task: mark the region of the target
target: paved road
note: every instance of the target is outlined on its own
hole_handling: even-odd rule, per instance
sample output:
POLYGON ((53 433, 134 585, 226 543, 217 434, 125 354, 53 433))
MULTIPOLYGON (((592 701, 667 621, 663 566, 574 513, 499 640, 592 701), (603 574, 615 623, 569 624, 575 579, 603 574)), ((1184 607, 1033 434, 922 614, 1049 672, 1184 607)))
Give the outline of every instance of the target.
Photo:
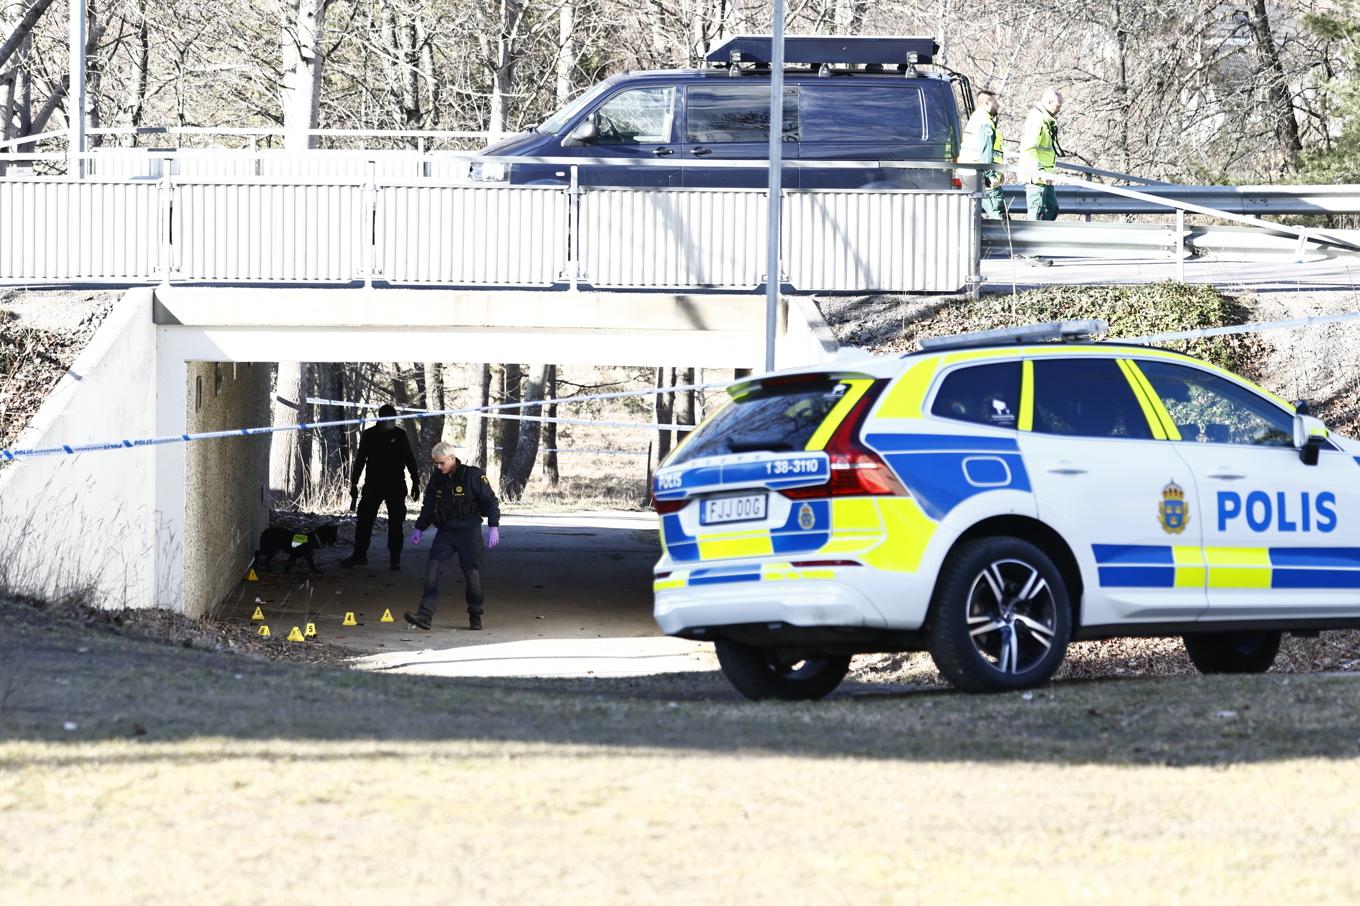
MULTIPOLYGON (((1185 262, 1184 280, 1190 283, 1204 283, 1231 288, 1249 287, 1258 292, 1305 290, 1355 291, 1360 285, 1360 257, 1346 256, 1323 258, 1315 256, 1301 263, 1279 258, 1247 262, 1202 258, 1185 262)), ((1054 265, 1046 268, 1015 259, 986 258, 981 262, 985 293, 1001 293, 1053 285, 1140 284, 1177 279, 1176 263, 1165 259, 1127 259, 1053 258, 1054 265)))
POLYGON ((502 523, 502 543, 488 554, 483 581, 486 592, 484 631, 467 630, 462 577, 456 565, 446 569, 440 607, 430 633, 405 625, 401 613, 417 608, 432 533, 428 532, 419 549, 406 551, 401 572, 389 571, 383 532, 376 532, 369 567, 347 570, 337 565, 347 550, 325 550, 319 561, 324 574, 314 579, 263 573, 258 583, 243 583, 231 618, 248 620, 258 596, 273 633, 287 633, 292 626, 315 622, 320 637, 354 651, 357 665, 367 669, 452 676, 619 676, 717 669, 710 645, 662 637, 652 617, 651 571, 659 554, 654 514, 617 512, 534 516, 507 516, 502 523), (346 628, 341 625, 345 611, 354 611, 360 626, 346 628), (379 622, 385 608, 393 613, 395 623, 379 622))

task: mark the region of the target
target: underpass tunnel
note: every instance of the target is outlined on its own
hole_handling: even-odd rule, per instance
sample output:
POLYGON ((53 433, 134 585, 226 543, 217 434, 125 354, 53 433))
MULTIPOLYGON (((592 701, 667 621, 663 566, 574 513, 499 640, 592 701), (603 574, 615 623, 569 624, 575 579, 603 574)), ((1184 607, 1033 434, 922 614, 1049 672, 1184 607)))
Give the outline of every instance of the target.
MULTIPOLYGON (((404 408, 394 430, 407 432, 422 492, 431 478, 430 443, 451 441, 462 461, 474 460, 467 437, 483 422, 487 428, 491 483, 499 488, 506 460, 495 452, 508 433, 538 431, 539 448, 530 485, 520 501, 502 500, 501 545, 487 554, 481 577, 486 595, 484 632, 470 632, 465 614, 464 577, 455 559, 443 568, 439 609, 430 633, 407 627, 402 614, 418 608, 435 530, 427 529, 418 547, 409 543, 421 502, 405 495, 401 570, 389 570, 386 506, 374 523, 364 566, 346 567, 341 561, 353 554, 357 516, 347 507, 349 482, 362 424, 329 429, 196 440, 184 446, 183 609, 187 614, 269 626, 271 637, 285 638, 295 626, 362 656, 385 658, 383 669, 438 670, 455 660, 510 669, 524 657, 523 646, 544 646, 545 665, 578 666, 572 645, 624 645, 607 661, 635 663, 656 645, 691 645, 661 638, 651 614, 652 568, 659 554, 655 514, 645 507, 648 472, 660 456, 655 429, 564 424, 547 433, 540 422, 457 416, 426 420, 404 410, 423 406, 421 399, 401 399, 387 379, 378 387, 348 378, 372 363, 326 363, 327 375, 345 374, 333 403, 309 404, 301 416, 305 422, 374 418, 378 404, 395 401, 404 408), (262 531, 268 526, 306 535, 323 525, 335 525, 338 543, 310 550, 316 571, 301 557, 288 568, 289 550, 280 550, 267 565, 253 562, 262 531), (308 483, 300 506, 288 505, 271 485, 270 447, 289 437, 303 441, 308 483), (555 454, 560 481, 551 493, 543 475, 546 455, 555 454), (448 653, 471 646, 486 650, 475 657, 448 653), (258 607, 265 619, 251 620, 258 607)), ((275 388, 275 362, 184 362, 185 432, 191 435, 270 425, 283 394, 275 388)), ((578 367, 559 371, 565 381, 557 396, 589 395, 582 387, 594 381, 605 390, 647 391, 655 367, 578 367), (617 386, 625 373, 632 383, 617 386)), ((645 424, 657 420, 655 396, 558 408, 559 418, 645 424)), ((466 408, 477 390, 451 387, 442 409, 466 408)), ((721 384, 733 378, 734 369, 695 369, 696 382, 721 384)), ((441 365, 450 385, 481 366, 441 365)), ((671 385, 684 376, 687 369, 667 369, 671 385)), ((703 394, 697 395, 694 416, 703 416, 703 394)), ((312 400, 325 382, 311 380, 312 400)), ((715 388, 708 391, 711 406, 723 393, 715 388)), ((403 467, 400 477, 409 490, 410 475, 403 467)))

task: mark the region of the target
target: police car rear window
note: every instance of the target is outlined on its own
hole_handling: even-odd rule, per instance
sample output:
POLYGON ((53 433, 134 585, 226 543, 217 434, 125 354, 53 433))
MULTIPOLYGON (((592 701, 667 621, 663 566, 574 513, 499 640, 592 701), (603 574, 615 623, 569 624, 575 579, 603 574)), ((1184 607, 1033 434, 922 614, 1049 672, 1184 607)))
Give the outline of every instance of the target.
POLYGON ((759 388, 731 402, 701 426, 666 463, 672 465, 705 457, 757 451, 781 452, 803 450, 822 422, 850 387, 844 381, 829 380, 759 388))

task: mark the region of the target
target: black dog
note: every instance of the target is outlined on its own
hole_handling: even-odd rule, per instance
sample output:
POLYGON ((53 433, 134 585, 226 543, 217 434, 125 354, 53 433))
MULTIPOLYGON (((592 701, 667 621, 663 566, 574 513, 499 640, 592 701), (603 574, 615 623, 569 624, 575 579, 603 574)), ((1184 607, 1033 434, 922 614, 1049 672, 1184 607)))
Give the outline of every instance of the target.
POLYGON ((253 565, 258 568, 269 569, 276 554, 284 551, 289 555, 284 571, 289 573, 297 558, 303 557, 314 574, 320 572, 314 561, 314 553, 317 549, 336 545, 339 527, 334 524, 323 524, 305 535, 283 527, 269 526, 261 534, 253 565), (298 542, 298 538, 305 538, 305 541, 298 542))

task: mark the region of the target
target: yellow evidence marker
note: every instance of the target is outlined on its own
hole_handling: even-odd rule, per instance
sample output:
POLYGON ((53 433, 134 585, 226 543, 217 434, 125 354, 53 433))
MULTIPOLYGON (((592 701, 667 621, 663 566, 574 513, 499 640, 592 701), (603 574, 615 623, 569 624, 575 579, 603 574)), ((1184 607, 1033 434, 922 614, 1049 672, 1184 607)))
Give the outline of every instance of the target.
POLYGON ((260 606, 257 605, 252 616, 252 621, 263 621, 265 617, 260 606))
POLYGON ((379 622, 387 623, 394 622, 394 619, 391 613, 390 609, 385 609, 379 622))
POLYGON ((286 639, 291 642, 300 642, 304 640, 303 636, 299 627, 294 626, 286 639))
POLYGON ((251 582, 255 582, 259 581, 256 571, 252 568, 248 572, 246 579, 246 581, 251 582))
POLYGON ((269 638, 271 634, 269 626, 266 624, 262 624, 259 629, 259 635, 266 638, 269 638))
POLYGON ((316 625, 312 622, 308 622, 305 627, 304 634, 305 638, 314 638, 317 634, 316 625))
POLYGON ((345 627, 358 626, 354 612, 346 612, 342 624, 345 627))

